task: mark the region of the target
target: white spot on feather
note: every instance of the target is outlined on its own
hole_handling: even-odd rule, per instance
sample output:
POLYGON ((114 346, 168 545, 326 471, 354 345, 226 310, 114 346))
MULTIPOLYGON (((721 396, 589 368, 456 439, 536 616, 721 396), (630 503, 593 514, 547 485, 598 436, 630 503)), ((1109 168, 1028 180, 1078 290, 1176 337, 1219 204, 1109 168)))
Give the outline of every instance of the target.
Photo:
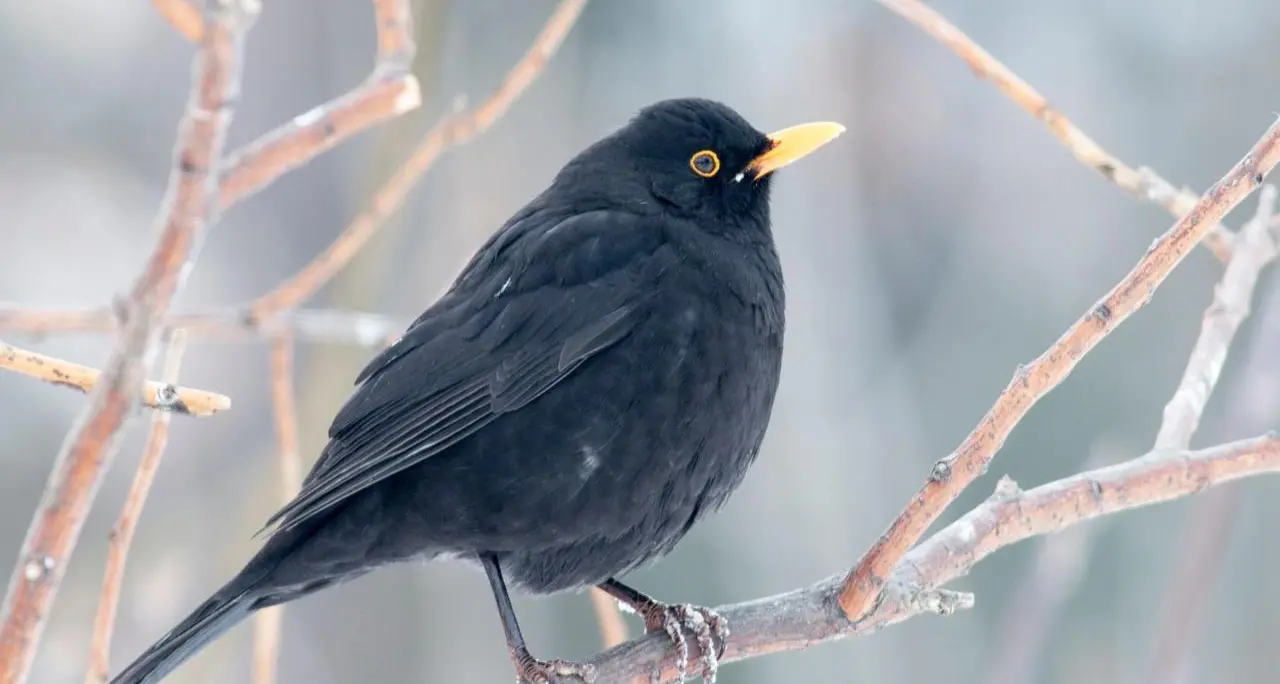
POLYGON ((589 445, 584 445, 581 449, 583 457, 579 470, 579 477, 584 481, 588 480, 600 467, 600 461, 597 449, 589 445))

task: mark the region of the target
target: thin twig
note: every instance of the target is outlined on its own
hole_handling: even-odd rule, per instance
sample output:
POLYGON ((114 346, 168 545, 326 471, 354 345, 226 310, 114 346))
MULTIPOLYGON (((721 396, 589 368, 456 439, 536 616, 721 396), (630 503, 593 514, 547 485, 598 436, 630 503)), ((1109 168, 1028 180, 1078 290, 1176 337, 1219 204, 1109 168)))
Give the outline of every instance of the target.
POLYGON ((620 612, 617 601, 601 590, 593 586, 589 593, 601 635, 603 649, 609 649, 626 641, 628 637, 627 629, 620 612))
MULTIPOLYGON (((230 154, 221 166, 221 206, 223 210, 259 191, 284 174, 307 163, 317 156, 364 130, 415 109, 421 105, 420 85, 409 70, 416 48, 412 32, 413 24, 408 0, 372 0, 378 47, 376 64, 370 76, 359 86, 345 94, 306 112, 230 154)), ((195 43, 203 33, 203 18, 188 0, 153 0, 162 15, 181 33, 195 43)))
POLYGON ((464 115, 447 116, 435 124, 403 165, 375 195, 369 209, 357 216, 330 246, 299 272, 252 304, 254 319, 264 320, 296 306, 311 296, 348 263, 365 245, 383 224, 388 216, 399 208, 415 183, 446 150, 465 144, 484 132, 506 112, 512 104, 541 73, 572 27, 586 4, 586 0, 562 0, 524 56, 511 70, 501 84, 479 107, 464 115))
MULTIPOLYGON (((272 340, 270 352, 270 369, 271 391, 281 483, 281 500, 286 503, 295 496, 301 485, 303 467, 299 447, 299 434, 294 386, 293 354, 294 348, 293 340, 285 335, 272 340)), ((258 612, 254 624, 252 684, 273 684, 276 678, 281 632, 283 606, 273 606, 258 612)))
MULTIPOLYGON (((1154 449, 1187 449, 1220 376, 1221 370, 1239 327, 1248 314, 1260 272, 1278 257, 1274 218, 1277 190, 1270 184, 1261 189, 1256 215, 1241 229, 1224 274, 1216 288, 1212 302, 1205 311, 1201 330, 1177 389, 1166 406, 1154 449)), ((1001 632, 1010 638, 999 640, 1000 652, 993 660, 987 684, 1008 684, 1025 681, 1032 675, 1028 669, 1041 660, 1040 651, 1048 641, 1044 635, 1054 625, 1066 599, 1091 555, 1096 528, 1081 529, 1070 535, 1056 535, 1043 540, 1036 560, 1016 595, 1032 597, 1024 601, 1012 601, 1001 632)), ((1219 492, 1201 502, 1197 510, 1210 520, 1193 523, 1192 541, 1184 546, 1182 581, 1174 581, 1166 601, 1167 613, 1192 610, 1188 596, 1205 594, 1186 582, 1213 574, 1203 565, 1215 563, 1219 556, 1211 553, 1213 540, 1227 532, 1215 525, 1227 525, 1232 519, 1221 500, 1234 498, 1233 492, 1219 492)), ((1185 650, 1180 646, 1171 645, 1161 649, 1162 659, 1185 650)), ((1164 640, 1181 642, 1183 632, 1165 632, 1164 640)), ((1163 681, 1159 674, 1149 681, 1163 681)), ((1160 623, 1174 628, 1168 620, 1160 623)))
MULTIPOLYGON (((266 321, 253 320, 243 308, 223 308, 212 310, 173 314, 166 321, 166 325, 186 328, 195 341, 257 341, 286 333, 297 340, 375 347, 381 346, 387 337, 401 333, 410 321, 375 313, 313 309, 298 309, 282 312, 266 321)), ((47 309, 0 303, 0 330, 11 330, 38 336, 109 332, 117 330, 116 316, 108 309, 47 309)))
MULTIPOLYGON (((90 653, 90 663, 84 684, 104 684, 108 681, 110 648, 127 558, 137 523, 144 506, 167 444, 171 413, 158 412, 153 415, 150 430, 144 451, 123 507, 110 533, 107 558, 97 614, 95 618, 90 653)), ((172 331, 164 363, 163 381, 171 385, 177 382, 186 342, 185 332, 179 329, 172 331)))
POLYGON ((169 23, 181 34, 192 42, 198 43, 203 39, 204 27, 204 22, 202 14, 190 0, 151 0, 163 18, 169 23))
MULTIPOLYGON (((1124 463, 1079 474, 1023 492, 1008 478, 1002 480, 994 496, 912 550, 886 581, 884 596, 871 613, 855 623, 846 619, 838 603, 844 576, 835 576, 784 594, 716 608, 732 627, 721 662, 726 663, 782 652, 804 649, 824 642, 868 633, 921 614, 946 614, 972 605, 972 596, 937 588, 965 574, 977 563, 995 551, 1031 537, 1059 532, 1084 521, 1191 495, 1210 487, 1247 477, 1280 473, 1280 436, 1272 434, 1191 452, 1154 451, 1124 463)), ((644 635, 589 659, 599 682, 648 681, 673 682, 678 678, 676 652, 668 636, 656 633, 644 635)), ((688 659, 700 657, 696 643, 690 641, 688 659)))
POLYGON ((873 604, 889 572, 959 493, 982 474, 1015 426, 1037 401, 1065 379, 1081 359, 1114 329, 1147 302, 1169 273, 1220 219, 1263 181, 1264 177, 1280 159, 1280 122, 1275 122, 1239 163, 1201 197, 1200 201, 1152 245, 1132 270, 1037 359, 1016 371, 1013 378, 986 415, 954 452, 936 463, 928 479, 884 535, 880 537, 849 574, 841 592, 840 605, 849 619, 860 619, 873 604))
MULTIPOLYGON (((1277 189, 1269 184, 1263 188, 1255 217, 1241 229, 1233 256, 1204 316, 1201 332, 1179 387, 1165 408, 1161 428, 1156 441, 1157 448, 1187 448, 1226 360, 1227 350, 1244 319, 1248 316, 1259 273, 1280 255, 1280 246, 1275 221, 1277 189)), ((1236 519, 1240 504, 1239 492, 1226 490, 1205 498, 1193 509, 1187 543, 1181 546, 1176 571, 1165 593, 1155 645, 1155 654, 1146 681, 1152 684, 1172 683, 1183 666, 1211 594, 1207 589, 1222 560, 1222 548, 1236 519)))
POLYGON ((1242 501, 1238 491, 1223 489, 1212 492, 1197 503, 1190 521, 1190 530, 1179 545, 1182 551, 1175 565, 1177 569, 1166 592, 1159 618, 1153 656, 1145 681, 1149 684, 1166 684, 1185 680, 1180 675, 1186 666, 1191 644, 1202 623, 1204 612, 1214 594, 1214 583, 1233 524, 1237 520, 1242 501))
MULTIPOLYGON (((1055 108, 1049 105, 1044 97, 935 10, 918 0, 878 0, 883 4, 953 51, 980 77, 986 79, 1011 100, 1043 124, 1083 164, 1095 170, 1126 192, 1159 205, 1176 218, 1180 218, 1195 206, 1198 197, 1190 191, 1180 190, 1147 167, 1133 169, 1106 151, 1055 108)), ((1234 235, 1215 221, 1202 242, 1223 263, 1229 259, 1234 235)))
POLYGON ((417 79, 409 73, 376 72, 368 80, 351 92, 299 115, 293 119, 229 155, 221 175, 222 183, 221 202, 224 209, 256 193, 283 175, 306 164, 316 157, 364 130, 416 109, 422 103, 417 79))
MULTIPOLYGON (((1048 637, 1068 599, 1081 580, 1087 567, 1094 538, 1102 524, 1080 526, 1037 540, 1039 548, 1027 572, 1009 595, 992 643, 994 651, 987 661, 988 670, 981 680, 986 684, 1018 684, 1035 681, 1037 669, 1045 660, 1042 651, 1049 642, 1048 637)), ((1091 470, 1111 464, 1096 451, 1086 463, 1085 470, 1091 470)))
POLYGON ((1201 330, 1177 390, 1164 409, 1162 423, 1154 444, 1158 448, 1186 448, 1199 425, 1200 418, 1217 382, 1232 342, 1240 326, 1249 313, 1256 283, 1262 270, 1276 258, 1278 246, 1272 231, 1272 223, 1276 208, 1277 189, 1269 184, 1261 190, 1256 214, 1242 229, 1236 240, 1235 248, 1221 280, 1215 289, 1213 301, 1205 312, 1201 330))
MULTIPOLYGON (((304 113, 229 155, 221 166, 219 203, 223 210, 268 186, 272 181, 367 128, 419 107, 421 98, 418 83, 408 71, 416 49, 408 0, 372 0, 378 45, 376 66, 364 83, 347 94, 304 113)), ((375 314, 353 314, 350 321, 335 320, 333 315, 302 317, 302 325, 295 326, 289 322, 258 325, 244 312, 237 311, 230 314, 210 314, 207 321, 202 314, 170 321, 171 325, 187 327, 195 335, 215 326, 221 333, 276 333, 278 328, 293 329, 307 337, 353 342, 366 346, 376 345, 389 334, 375 314)), ((8 311, 0 312, 0 327, 38 332, 110 331, 116 324, 110 311, 23 311, 4 306, 8 311)), ((194 8, 182 0, 157 1, 157 7, 181 29, 188 24, 181 16, 194 8)), ((202 33, 203 19, 197 15, 193 27, 202 33)))
POLYGON ((409 70, 416 51, 414 36, 414 27, 410 6, 410 0, 372 0, 377 40, 377 63, 381 69, 409 70))
POLYGON ((169 189, 160 214, 157 245, 122 307, 126 319, 113 352, 79 419, 69 432, 53 464, 47 486, 26 537, 0 614, 0 684, 21 684, 27 677, 46 617, 99 484, 118 444, 118 436, 133 412, 159 330, 207 227, 217 216, 217 183, 212 171, 221 155, 239 86, 245 35, 256 17, 258 0, 227 0, 217 4, 205 25, 204 41, 194 60, 192 90, 179 132, 169 189))
POLYGON ((996 550, 1031 537, 1058 532, 1080 522, 1147 505, 1166 502, 1201 492, 1208 488, 1247 477, 1280 473, 1280 434, 1272 433, 1195 451, 1154 450, 1130 461, 1078 474, 1023 492, 1009 478, 1002 478, 993 496, 913 550, 893 577, 901 594, 886 603, 892 609, 894 602, 941 585, 967 573, 969 568, 996 550))
POLYGON ((284 174, 309 162, 317 156, 364 130, 418 108, 421 103, 420 86, 409 70, 416 50, 409 0, 372 0, 378 47, 376 63, 371 75, 357 88, 331 101, 312 109, 229 155, 223 167, 221 201, 224 209, 259 191, 284 174))
MULTIPOLYGON (((78 390, 87 393, 95 387, 101 378, 101 371, 67 361, 14 347, 0 340, 0 367, 52 384, 78 390)), ((168 382, 146 381, 139 396, 142 404, 152 409, 195 416, 207 416, 230 409, 230 397, 202 390, 180 387, 168 382)))

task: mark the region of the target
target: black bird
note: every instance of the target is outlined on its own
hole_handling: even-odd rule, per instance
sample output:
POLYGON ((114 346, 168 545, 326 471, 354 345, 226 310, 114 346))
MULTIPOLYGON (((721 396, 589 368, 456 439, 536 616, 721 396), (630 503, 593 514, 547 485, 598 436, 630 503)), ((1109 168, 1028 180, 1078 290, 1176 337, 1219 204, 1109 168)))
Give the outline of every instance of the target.
POLYGON ((330 439, 297 496, 267 522, 273 533, 241 572, 111 681, 115 684, 152 684, 253 612, 350 580, 385 564, 420 558, 456 557, 478 562, 488 575, 519 679, 540 684, 589 669, 571 662, 535 660, 526 649, 507 591, 509 585, 538 595, 596 585, 643 615, 648 630, 666 630, 686 655, 682 627, 697 635, 711 676, 717 656, 711 633, 724 637, 724 624, 708 609, 660 604, 614 578, 670 551, 693 525, 726 501, 758 454, 778 385, 784 333, 783 276, 769 221, 770 173, 824 145, 844 129, 833 123, 806 124, 765 135, 724 104, 695 98, 657 102, 568 162, 545 191, 517 213, 479 249, 449 290, 356 377, 357 388, 330 425, 330 439))

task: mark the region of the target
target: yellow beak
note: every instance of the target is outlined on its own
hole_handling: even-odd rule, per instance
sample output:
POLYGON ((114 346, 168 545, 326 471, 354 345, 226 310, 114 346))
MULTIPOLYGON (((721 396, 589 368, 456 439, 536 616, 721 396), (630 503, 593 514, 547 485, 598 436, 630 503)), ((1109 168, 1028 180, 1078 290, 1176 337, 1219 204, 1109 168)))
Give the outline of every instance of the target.
POLYGON ((757 180, 805 156, 834 139, 845 131, 845 127, 837 123, 829 122, 814 122, 795 126, 771 133, 767 136, 773 143, 770 149, 758 156, 749 163, 747 169, 753 172, 757 180))

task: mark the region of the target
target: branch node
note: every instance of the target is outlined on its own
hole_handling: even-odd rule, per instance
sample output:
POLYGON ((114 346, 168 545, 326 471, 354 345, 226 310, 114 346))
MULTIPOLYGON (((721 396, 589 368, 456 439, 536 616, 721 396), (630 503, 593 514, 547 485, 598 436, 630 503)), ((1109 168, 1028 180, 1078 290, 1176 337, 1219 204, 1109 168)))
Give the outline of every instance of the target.
POLYGON ((931 590, 918 593, 912 596, 908 602, 909 609, 913 612, 937 614, 943 616, 949 616, 959 610, 972 608, 975 604, 975 594, 968 592, 960 592, 948 590, 931 590))
POLYGON ((943 458, 936 462, 931 470, 929 477, 930 480, 937 483, 945 483, 950 480, 953 470, 953 463, 955 459, 954 454, 943 458))
POLYGON ((414 75, 402 75, 404 88, 400 94, 396 97, 393 103, 393 110, 396 116, 416 109, 421 106, 422 100, 420 84, 414 75))
POLYGON ((1021 495, 1022 491, 1017 482, 1006 474, 999 479, 993 496, 998 500, 1003 501, 1007 501, 1015 499, 1021 495))
POLYGON ((237 311, 235 316, 237 324, 247 329, 253 330, 258 328, 263 324, 263 320, 258 314, 252 306, 245 306, 237 311))
POLYGON ((156 409, 161 410, 182 413, 187 413, 185 407, 180 400, 179 391, 175 385, 170 383, 163 383, 156 387, 155 393, 156 409))
POLYGON ((1104 301, 1096 306, 1093 312, 1093 316, 1101 326, 1106 326, 1110 321, 1112 316, 1112 312, 1109 306, 1104 301))
POLYGON ((27 581, 32 583, 40 581, 49 576, 56 566, 55 560, 50 556, 44 555, 39 557, 30 559, 24 566, 24 576, 27 581))
POLYGON ((132 306, 128 298, 118 293, 111 298, 111 312, 117 326, 121 328, 127 325, 129 319, 132 306))

